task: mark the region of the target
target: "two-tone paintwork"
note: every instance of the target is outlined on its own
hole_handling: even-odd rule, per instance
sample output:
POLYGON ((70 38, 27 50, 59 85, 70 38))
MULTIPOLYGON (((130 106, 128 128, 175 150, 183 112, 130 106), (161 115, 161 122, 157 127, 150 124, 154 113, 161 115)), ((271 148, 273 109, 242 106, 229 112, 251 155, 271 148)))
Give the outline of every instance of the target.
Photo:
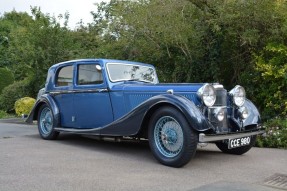
MULTIPOLYGON (((155 68, 151 65, 135 62, 101 59, 85 59, 65 62, 54 65, 49 69, 45 86, 44 94, 40 96, 35 105, 27 120, 29 122, 37 120, 39 107, 45 103, 49 105, 52 110, 57 131, 63 131, 83 134, 113 136, 145 136, 150 118, 157 109, 166 105, 174 107, 185 116, 191 128, 198 132, 204 132, 208 134, 216 134, 216 128, 210 122, 204 112, 205 108, 197 94, 198 89, 204 85, 203 83, 181 84, 170 84, 148 83, 133 81, 127 81, 113 82, 108 78, 107 63, 120 63, 142 65, 155 68), (77 66, 81 64, 98 64, 101 68, 104 83, 95 85, 80 85, 76 84, 77 66), (57 72, 63 67, 69 65, 73 66, 73 83, 69 86, 59 87, 55 85, 57 72)), ((258 111, 252 102, 247 100, 244 105, 249 111, 249 117, 243 121, 240 118, 237 114, 237 108, 228 100, 227 110, 228 112, 227 117, 229 129, 233 132, 258 129, 257 128, 260 123, 260 116, 258 111)))

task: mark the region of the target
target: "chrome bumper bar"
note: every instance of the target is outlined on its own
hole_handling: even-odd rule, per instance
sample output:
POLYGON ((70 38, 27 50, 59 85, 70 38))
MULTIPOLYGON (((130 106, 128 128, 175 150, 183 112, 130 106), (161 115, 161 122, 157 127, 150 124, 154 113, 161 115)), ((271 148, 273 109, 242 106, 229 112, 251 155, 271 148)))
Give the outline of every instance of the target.
POLYGON ((249 132, 241 133, 224 134, 218 135, 207 135, 203 133, 200 133, 199 136, 199 143, 203 143, 217 141, 229 139, 234 139, 238 138, 251 136, 256 135, 262 134, 266 132, 264 130, 260 130, 258 131, 249 132))

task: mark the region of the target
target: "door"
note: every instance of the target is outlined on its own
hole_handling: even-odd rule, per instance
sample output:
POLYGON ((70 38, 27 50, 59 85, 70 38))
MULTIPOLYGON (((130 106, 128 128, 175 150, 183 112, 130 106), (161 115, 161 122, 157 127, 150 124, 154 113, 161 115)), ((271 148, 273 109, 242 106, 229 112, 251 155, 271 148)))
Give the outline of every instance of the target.
POLYGON ((72 127, 74 126, 73 117, 74 113, 73 112, 73 100, 74 98, 72 90, 73 90, 73 78, 74 68, 72 64, 71 65, 67 65, 58 69, 57 68, 55 79, 55 87, 53 91, 54 92, 50 92, 53 96, 59 108, 60 114, 61 126, 64 127, 72 127))
POLYGON ((76 69, 76 80, 74 88, 74 102, 73 109, 75 114, 74 118, 75 126, 78 128, 97 128, 105 126, 113 121, 113 115, 110 97, 106 84, 103 77, 103 73, 100 65, 94 62, 88 62, 86 63, 78 63, 76 69))

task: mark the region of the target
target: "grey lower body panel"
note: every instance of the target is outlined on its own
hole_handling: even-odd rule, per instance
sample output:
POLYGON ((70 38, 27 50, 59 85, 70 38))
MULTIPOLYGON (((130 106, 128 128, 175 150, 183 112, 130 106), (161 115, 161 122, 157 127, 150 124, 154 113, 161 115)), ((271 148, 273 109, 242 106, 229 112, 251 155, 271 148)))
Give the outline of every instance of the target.
POLYGON ((213 135, 209 135, 202 133, 199 134, 199 142, 202 143, 218 141, 230 139, 234 139, 238 138, 251 136, 258 135, 265 133, 265 131, 263 130, 256 130, 258 131, 243 132, 237 133, 223 134, 213 135))

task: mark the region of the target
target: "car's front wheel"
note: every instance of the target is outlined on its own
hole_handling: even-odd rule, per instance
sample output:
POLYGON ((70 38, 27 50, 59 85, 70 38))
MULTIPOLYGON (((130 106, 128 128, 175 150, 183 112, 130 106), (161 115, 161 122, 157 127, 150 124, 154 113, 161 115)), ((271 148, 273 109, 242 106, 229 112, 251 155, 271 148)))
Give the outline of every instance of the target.
POLYGON ((40 107, 38 115, 38 129, 40 136, 44 139, 49 140, 56 139, 59 133, 60 132, 55 131, 55 127, 53 113, 50 107, 46 104, 45 104, 40 107))
POLYGON ((249 151, 255 144, 256 140, 256 136, 252 136, 251 139, 250 144, 245 146, 235 148, 231 149, 228 148, 228 141, 222 142, 216 142, 216 145, 222 152, 230 154, 241 155, 249 151))
POLYGON ((189 162, 191 158, 195 155, 197 146, 198 135, 192 130, 182 113, 176 109, 172 107, 164 107, 157 110, 151 118, 149 125, 149 129, 148 133, 149 143, 151 150, 155 158, 161 163, 168 166, 175 167, 179 167, 183 166, 189 162))

